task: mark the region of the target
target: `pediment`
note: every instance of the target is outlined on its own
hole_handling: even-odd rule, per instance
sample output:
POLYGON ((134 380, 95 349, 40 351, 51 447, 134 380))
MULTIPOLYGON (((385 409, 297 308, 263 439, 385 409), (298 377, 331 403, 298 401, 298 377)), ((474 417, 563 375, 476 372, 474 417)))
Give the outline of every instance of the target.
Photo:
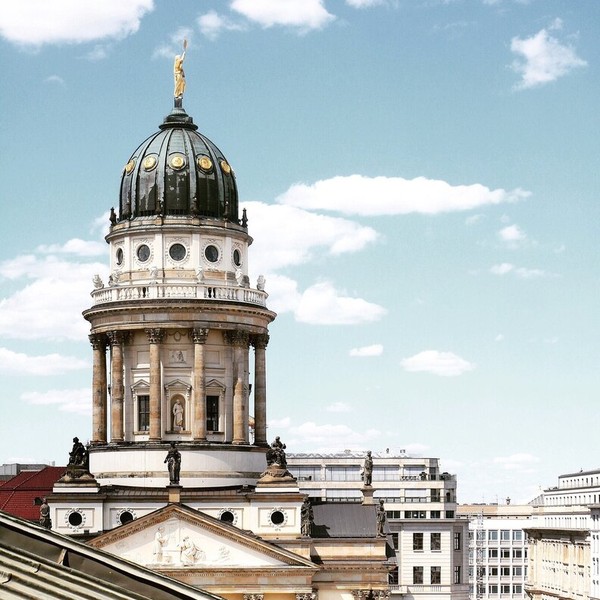
POLYGON ((194 568, 203 570, 244 569, 285 569, 302 567, 312 569, 318 568, 312 561, 223 522, 188 507, 172 504, 95 538, 89 544, 138 564, 155 569, 187 569, 194 568))

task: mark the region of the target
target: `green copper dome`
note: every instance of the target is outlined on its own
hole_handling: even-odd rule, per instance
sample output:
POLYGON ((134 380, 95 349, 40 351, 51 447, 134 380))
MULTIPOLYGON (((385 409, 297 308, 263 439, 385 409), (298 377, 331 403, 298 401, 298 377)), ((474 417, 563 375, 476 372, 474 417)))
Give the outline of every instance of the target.
POLYGON ((198 132, 192 118, 180 107, 175 107, 160 126, 158 131, 146 139, 132 154, 123 171, 120 192, 119 221, 154 216, 180 216, 212 218, 238 223, 238 196, 234 173, 221 151, 207 138, 198 132))

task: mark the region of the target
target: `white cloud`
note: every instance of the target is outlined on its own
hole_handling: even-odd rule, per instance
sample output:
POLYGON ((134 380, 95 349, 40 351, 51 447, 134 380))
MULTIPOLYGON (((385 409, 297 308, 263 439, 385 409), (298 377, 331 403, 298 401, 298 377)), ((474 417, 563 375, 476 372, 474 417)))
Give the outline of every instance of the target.
POLYGON ((517 267, 510 263, 500 263, 502 264, 493 265, 490 269, 490 273, 501 276, 511 273, 520 278, 524 279, 528 279, 548 277, 553 277, 557 276, 541 269, 534 269, 522 267, 517 267))
POLYGON ((179 27, 175 32, 170 35, 168 43, 163 43, 156 48, 153 53, 153 58, 165 58, 170 60, 174 59, 175 55, 183 53, 183 44, 184 40, 188 41, 188 50, 192 44, 194 32, 190 27, 179 27))
POLYGON ((91 392, 89 388, 80 388, 82 389, 50 390, 44 393, 36 392, 30 392, 21 394, 21 399, 29 404, 38 405, 56 405, 62 411, 84 415, 91 415, 91 392))
MULTIPOLYGON (((512 64, 513 70, 521 76, 521 81, 516 85, 516 89, 525 89, 540 86, 553 81, 567 74, 573 69, 586 66, 587 62, 579 57, 571 46, 563 44, 548 33, 548 29, 542 29, 531 37, 523 39, 515 37, 511 40, 511 51, 519 57, 512 64)), ((556 19, 549 29, 556 30, 562 28, 562 22, 556 19)))
POLYGON ((441 376, 457 376, 474 369, 476 364, 471 363, 451 352, 442 352, 434 350, 425 350, 413 356, 402 360, 401 365, 406 371, 413 372, 425 372, 441 376))
POLYGON ((516 453, 509 456, 503 457, 496 457, 493 459, 493 463, 507 470, 515 470, 527 472, 530 472, 534 469, 531 469, 532 465, 536 464, 540 462, 540 458, 537 457, 528 453, 516 453))
POLYGON ((328 13, 323 4, 323 0, 232 0, 231 9, 263 27, 268 28, 275 26, 283 26, 296 28, 303 32, 315 29, 321 29, 335 19, 334 15, 328 13))
POLYGON ((71 254, 83 257, 107 255, 108 251, 108 244, 95 241, 84 240, 77 238, 75 238, 68 241, 64 244, 40 245, 35 251, 46 254, 54 253, 71 254))
POLYGON ((353 408, 347 404, 341 401, 337 401, 325 407, 325 411, 333 413, 343 413, 352 412, 353 408))
POLYGON ((343 449, 367 449, 372 442, 377 441, 381 438, 381 431, 374 429, 356 431, 344 424, 317 424, 313 422, 306 422, 301 425, 289 428, 290 439, 285 441, 289 447, 294 447, 296 452, 306 451, 319 452, 338 452, 343 449))
POLYGON ((353 357, 365 357, 378 356, 382 355, 383 351, 383 345, 379 344, 375 344, 373 345, 356 348, 354 348, 349 351, 349 355, 353 357))
POLYGON ((66 84, 63 78, 57 75, 52 75, 48 77, 43 81, 46 83, 62 85, 66 84))
POLYGON ((0 18, 0 35, 9 41, 21 45, 37 46, 47 44, 82 43, 105 38, 121 38, 136 32, 144 15, 154 9, 153 0, 102 0, 102 2, 83 2, 79 0, 20 0, 16 2, 3 2, 0 18))
POLYGON ((94 274, 99 273, 106 278, 107 266, 102 263, 78 263, 59 259, 52 255, 39 259, 33 255, 25 255, 0 263, 0 276, 16 281, 22 278, 33 279, 30 283, 10 295, 0 299, 0 335, 10 338, 25 339, 83 339, 89 330, 87 324, 81 317, 81 312, 91 305, 90 294, 94 274))
POLYGON ((291 420, 288 416, 280 419, 270 419, 267 426, 271 429, 288 429, 291 424, 291 420))
POLYGON ((346 4, 354 8, 362 9, 363 8, 367 8, 383 4, 383 0, 346 0, 346 4))
POLYGON ((470 216, 465 219, 465 224, 468 226, 472 226, 481 221, 483 217, 484 216, 480 214, 476 214, 470 216))
POLYGON ((109 54, 109 46, 103 45, 96 45, 92 50, 85 55, 84 57, 93 62, 103 60, 107 58, 109 54))
POLYGON ((307 263, 312 257, 312 252, 324 247, 330 254, 337 255, 361 250, 378 239, 378 234, 374 229, 360 225, 346 219, 314 214, 293 206, 271 205, 255 201, 242 203, 247 210, 250 229, 255 240, 251 247, 252 265, 253 272, 266 274, 284 267, 307 263))
POLYGON ((499 342, 503 341, 505 338, 504 334, 498 334, 494 339, 494 341, 499 342))
POLYGON ((380 306, 366 301, 360 298, 355 298, 344 295, 344 292, 338 292, 330 282, 321 282, 310 287, 301 295, 299 303, 295 310, 296 321, 316 325, 343 325, 365 323, 379 320, 387 313, 386 309, 380 306))
POLYGON ((276 199, 279 203, 309 210, 329 210, 347 214, 367 216, 407 214, 411 213, 432 214, 457 211, 469 210, 483 206, 517 201, 530 197, 530 192, 518 189, 508 192, 502 189, 491 190, 480 184, 463 185, 453 186, 444 181, 427 179, 423 177, 407 180, 400 177, 379 177, 371 178, 355 174, 348 176, 338 176, 309 185, 301 183, 294 184, 283 194, 276 199))
POLYGON ((498 233, 499 238, 504 242, 510 247, 516 247, 527 239, 526 233, 517 225, 513 224, 514 225, 507 226, 501 229, 498 233))
POLYGON ((197 20, 198 26, 202 34, 212 40, 216 39, 222 31, 243 31, 244 27, 240 24, 234 22, 225 16, 219 15, 216 11, 212 10, 207 13, 200 16, 197 20))
POLYGON ((17 353, 5 348, 0 347, 0 372, 8 374, 43 375, 54 375, 81 369, 89 368, 88 362, 74 357, 69 357, 54 353, 46 355, 34 356, 29 356, 23 353, 17 353))

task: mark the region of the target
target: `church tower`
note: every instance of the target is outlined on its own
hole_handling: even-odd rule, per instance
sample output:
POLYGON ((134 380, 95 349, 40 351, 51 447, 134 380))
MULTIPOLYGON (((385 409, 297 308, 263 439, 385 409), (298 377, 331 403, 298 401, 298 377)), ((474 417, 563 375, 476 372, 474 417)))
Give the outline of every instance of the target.
POLYGON ((95 277, 91 307, 83 313, 91 326, 90 340, 93 350, 93 426, 88 468, 100 485, 163 487, 170 481, 163 459, 173 441, 181 454, 181 485, 193 487, 208 486, 254 485, 265 465, 266 439, 266 349, 269 337, 267 328, 276 315, 267 308, 263 276, 253 283, 248 277, 248 251, 251 241, 245 209, 240 217, 237 186, 233 169, 219 148, 202 134, 182 106, 182 86, 176 87, 175 107, 156 131, 137 147, 125 165, 121 180, 118 211, 111 210, 111 227, 106 239, 110 247, 110 277, 106 284, 95 277))

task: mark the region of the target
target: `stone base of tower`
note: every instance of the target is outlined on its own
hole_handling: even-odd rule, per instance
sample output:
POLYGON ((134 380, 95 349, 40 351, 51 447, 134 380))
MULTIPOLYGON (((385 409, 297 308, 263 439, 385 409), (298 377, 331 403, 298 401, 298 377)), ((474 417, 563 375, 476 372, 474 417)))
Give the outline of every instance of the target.
MULTIPOLYGON (((181 455, 180 484, 186 488, 208 487, 253 486, 264 470, 266 449, 250 445, 222 445, 210 444, 202 445, 179 443, 177 448, 181 455)), ((110 444, 103 446, 92 446, 89 453, 89 468, 99 485, 114 485, 150 488, 164 488, 169 485, 169 475, 165 459, 170 446, 168 443, 149 444, 110 444)))

